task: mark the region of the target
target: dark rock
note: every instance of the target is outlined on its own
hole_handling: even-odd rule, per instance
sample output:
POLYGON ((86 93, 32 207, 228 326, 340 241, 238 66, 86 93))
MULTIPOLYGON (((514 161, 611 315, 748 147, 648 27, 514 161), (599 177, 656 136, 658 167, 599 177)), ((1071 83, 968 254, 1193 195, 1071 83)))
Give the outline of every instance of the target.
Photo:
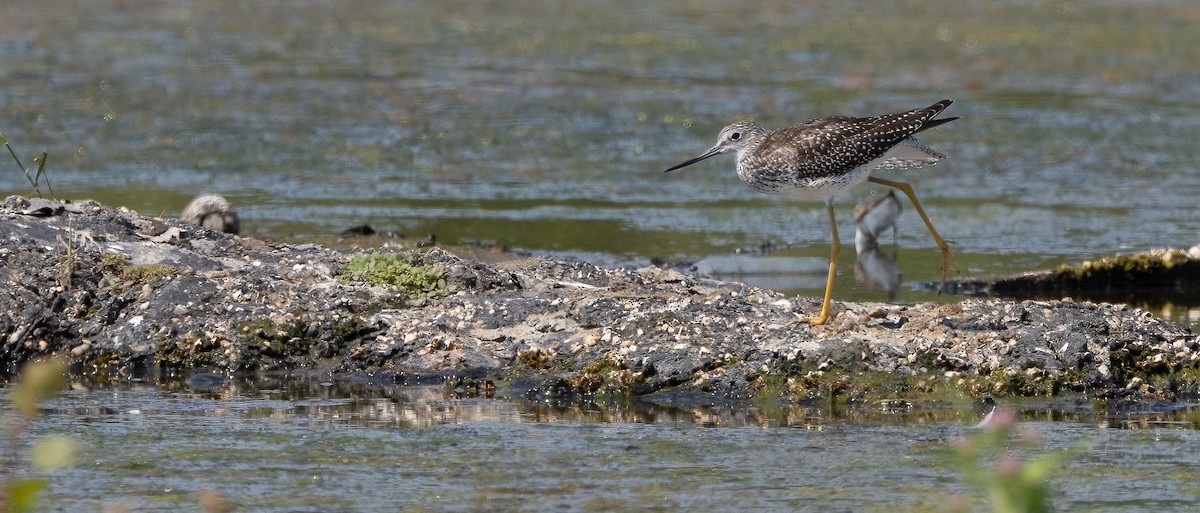
POLYGON ((976 393, 1052 394, 1060 390, 1094 390, 1099 397, 1164 400, 1197 387, 1192 377, 1200 364, 1200 340, 1185 328, 1122 305, 1089 302, 974 299, 952 304, 888 305, 835 302, 832 321, 822 327, 793 322, 820 306, 815 298, 792 298, 743 284, 687 275, 668 268, 604 269, 582 262, 531 257, 488 265, 435 248, 413 251, 413 262, 442 268, 448 297, 408 297, 396 288, 338 281, 337 273, 353 254, 309 244, 285 245, 196 228, 174 219, 157 220, 92 203, 43 204, 53 215, 26 216, 30 201, 10 196, 0 210, 0 358, 10 365, 46 354, 67 354, 78 368, 107 370, 147 365, 228 371, 308 368, 415 383, 447 379, 519 383, 537 397, 571 401, 606 393, 635 393, 689 403, 758 397, 803 400, 820 395, 858 402, 876 395, 928 389, 939 383, 976 393))
MULTIPOLYGON (((1194 305, 1200 294, 1200 245, 1187 249, 1161 248, 1135 254, 1119 254, 1054 269, 987 278, 970 277, 953 280, 947 284, 949 289, 961 294, 994 296, 1011 299, 1033 299, 1071 297, 1104 302, 1141 301, 1157 304, 1194 305)), ((935 284, 925 284, 932 290, 935 284)))
POLYGON ((339 236, 344 237, 358 237, 374 235, 376 232, 373 228, 366 224, 359 225, 348 228, 339 233, 339 236))

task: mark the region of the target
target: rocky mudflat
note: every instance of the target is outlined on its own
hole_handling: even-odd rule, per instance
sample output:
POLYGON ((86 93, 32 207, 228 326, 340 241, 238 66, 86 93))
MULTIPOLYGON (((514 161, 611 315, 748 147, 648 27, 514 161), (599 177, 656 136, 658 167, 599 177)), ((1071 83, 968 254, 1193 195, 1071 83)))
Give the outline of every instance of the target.
POLYGON ((91 202, 61 202, 13 196, 0 206, 0 358, 11 365, 44 355, 66 354, 78 372, 112 373, 134 368, 178 368, 225 372, 289 370, 295 372, 365 374, 396 382, 447 380, 454 386, 477 387, 493 383, 543 395, 582 396, 634 394, 671 401, 835 397, 857 400, 897 399, 949 388, 976 395, 1044 395, 1081 390, 1108 399, 1168 400, 1196 392, 1200 366, 1200 339, 1187 328, 1116 303, 971 299, 951 304, 896 305, 834 302, 834 318, 823 327, 797 323, 798 315, 816 310, 818 301, 659 268, 607 269, 576 261, 530 258, 491 264, 462 258, 438 248, 403 251, 401 275, 429 278, 429 283, 378 285, 365 250, 335 250, 312 244, 290 245, 220 233, 172 219, 157 219, 91 202), (361 275, 346 271, 367 262, 361 275))

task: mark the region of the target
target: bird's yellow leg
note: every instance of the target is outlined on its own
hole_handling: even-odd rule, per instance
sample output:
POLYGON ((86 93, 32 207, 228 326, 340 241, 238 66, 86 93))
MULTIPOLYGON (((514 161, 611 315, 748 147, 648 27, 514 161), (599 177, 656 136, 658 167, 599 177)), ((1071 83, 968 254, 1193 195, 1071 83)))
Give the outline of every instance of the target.
POLYGON ((839 259, 840 249, 840 242, 838 237, 832 199, 827 202, 828 215, 832 236, 831 260, 829 264, 827 282, 821 309, 819 315, 809 318, 810 325, 818 325, 823 324, 828 320, 831 300, 831 295, 836 273, 836 267, 839 259))
POLYGON ((952 261, 957 272, 958 268, 957 261, 947 242, 939 235, 921 206, 913 190, 909 184, 875 177, 868 177, 868 181, 901 190, 910 200, 931 234, 942 255, 942 262, 939 268, 941 275, 941 290, 945 290, 946 279, 948 268, 952 261))

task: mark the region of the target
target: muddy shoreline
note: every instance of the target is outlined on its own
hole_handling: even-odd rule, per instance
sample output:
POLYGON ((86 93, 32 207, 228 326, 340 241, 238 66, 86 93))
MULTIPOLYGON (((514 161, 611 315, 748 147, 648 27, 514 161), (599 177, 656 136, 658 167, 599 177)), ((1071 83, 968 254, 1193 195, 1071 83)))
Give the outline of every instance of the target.
POLYGON ((1085 391, 1108 400, 1168 400, 1196 393, 1200 366, 1200 338, 1184 327, 1123 305, 1091 302, 969 299, 953 304, 899 305, 834 302, 835 317, 824 327, 791 322, 820 306, 816 298, 790 298, 768 290, 657 268, 607 269, 580 262, 533 258, 491 264, 462 258, 436 247, 407 251, 405 258, 417 267, 441 273, 434 287, 418 292, 347 279, 343 271, 359 251, 330 249, 312 244, 289 245, 219 233, 171 219, 157 219, 91 202, 66 203, 9 196, 0 207, 0 310, 0 359, 11 365, 47 354, 67 354, 79 371, 102 373, 149 367, 193 369, 220 373, 278 371, 380 376, 395 381, 446 381, 459 388, 486 387, 494 380, 547 396, 645 396, 668 401, 841 398, 859 402, 956 390, 968 395, 1023 396, 1085 391))

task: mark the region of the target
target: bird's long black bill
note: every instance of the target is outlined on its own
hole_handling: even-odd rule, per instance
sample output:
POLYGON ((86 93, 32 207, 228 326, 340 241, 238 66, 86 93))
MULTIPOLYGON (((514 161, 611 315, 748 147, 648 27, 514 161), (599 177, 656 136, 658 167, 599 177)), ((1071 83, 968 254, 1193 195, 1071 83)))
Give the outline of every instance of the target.
POLYGON ((719 149, 714 147, 699 156, 667 169, 663 172, 668 172, 682 168, 698 162, 718 154, 720 153, 719 149))

